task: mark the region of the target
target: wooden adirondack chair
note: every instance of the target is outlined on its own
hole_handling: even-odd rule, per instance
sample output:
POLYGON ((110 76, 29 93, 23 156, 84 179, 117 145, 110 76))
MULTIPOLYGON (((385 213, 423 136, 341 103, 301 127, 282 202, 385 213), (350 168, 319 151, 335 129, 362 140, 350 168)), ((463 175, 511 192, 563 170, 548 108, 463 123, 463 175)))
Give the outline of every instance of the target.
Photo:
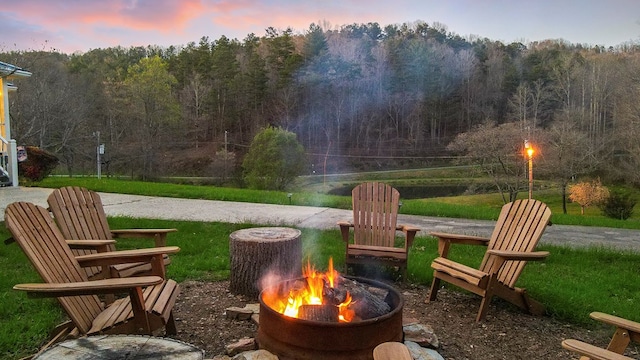
POLYGON ((179 252, 179 247, 168 247, 106 252, 75 257, 49 213, 45 208, 26 202, 17 202, 9 205, 5 211, 5 222, 13 237, 20 246, 44 281, 44 283, 15 285, 14 289, 28 292, 29 297, 56 297, 69 317, 69 321, 56 328, 55 334, 47 346, 70 337, 98 334, 151 334, 165 328, 168 334, 176 334, 176 328, 172 309, 179 293, 179 286, 174 280, 164 280, 162 276, 148 276, 88 281, 86 273, 82 271, 81 266, 100 266, 113 264, 119 262, 150 262, 159 275, 164 275, 163 254, 179 252), (120 298, 106 308, 96 294, 108 293, 129 293, 128 297, 120 298))
MULTIPOLYGON (((100 197, 98 194, 85 188, 68 186, 56 189, 48 197, 49 210, 53 213, 56 222, 66 240, 109 240, 119 238, 141 238, 154 239, 156 247, 166 246, 166 238, 168 233, 178 231, 174 229, 132 229, 110 230, 100 197)), ((149 275, 152 271, 151 264, 143 262, 113 265, 105 273, 98 267, 89 267, 85 269, 89 278, 93 279, 109 277, 121 277, 149 275)), ((84 255, 95 253, 95 249, 80 248, 76 247, 72 251, 77 255, 84 255)), ((112 243, 106 246, 107 251, 117 250, 112 243)), ((164 259, 165 266, 170 264, 170 258, 166 255, 164 259)))
POLYGON ((545 311, 543 305, 529 297, 525 289, 514 287, 527 261, 542 260, 550 254, 545 251, 533 252, 550 219, 552 213, 545 204, 536 200, 528 200, 517 200, 503 206, 492 235, 490 239, 474 236, 439 233, 430 233, 439 239, 438 247, 439 255, 432 263, 434 277, 427 302, 435 300, 440 286, 440 279, 481 296, 482 300, 476 322, 485 318, 492 296, 498 296, 533 314, 541 314, 545 311), (462 244, 483 245, 488 247, 479 270, 447 259, 451 244, 462 244))
POLYGON ((389 185, 377 182, 370 182, 358 185, 352 191, 353 222, 343 221, 338 222, 346 249, 345 266, 345 273, 347 272, 349 264, 362 264, 371 263, 399 267, 402 272, 402 279, 406 281, 406 272, 408 257, 408 253, 418 229, 410 226, 397 224, 397 218, 399 206, 399 192, 389 185), (402 231, 404 235, 404 242, 401 247, 395 247, 396 231, 402 231), (353 242, 350 241, 350 228, 353 228, 353 242))
POLYGON ((599 312, 592 312, 590 317, 601 322, 615 326, 616 330, 607 348, 605 349, 574 339, 568 339, 561 342, 564 348, 582 355, 581 360, 631 360, 632 358, 623 355, 628 345, 632 342, 640 344, 640 323, 615 316, 606 314, 599 312))

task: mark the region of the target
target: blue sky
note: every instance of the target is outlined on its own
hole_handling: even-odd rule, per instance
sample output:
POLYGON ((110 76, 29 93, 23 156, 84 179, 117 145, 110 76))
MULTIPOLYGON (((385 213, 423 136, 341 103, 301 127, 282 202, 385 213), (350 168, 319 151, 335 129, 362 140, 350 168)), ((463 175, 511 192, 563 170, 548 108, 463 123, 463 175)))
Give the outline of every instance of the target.
POLYGON ((640 0, 420 0, 320 0, 314 1, 298 0, 33 0, 0 0, 0 51, 25 50, 56 50, 68 53, 112 46, 183 45, 207 35, 212 41, 223 35, 242 41, 250 32, 262 37, 267 27, 282 29, 290 27, 297 33, 304 33, 312 22, 332 30, 346 24, 376 22, 382 26, 423 21, 429 24, 436 22, 446 25, 449 31, 464 36, 474 35, 508 43, 518 41, 525 43, 549 39, 563 39, 573 43, 612 46, 627 42, 640 40, 640 0))

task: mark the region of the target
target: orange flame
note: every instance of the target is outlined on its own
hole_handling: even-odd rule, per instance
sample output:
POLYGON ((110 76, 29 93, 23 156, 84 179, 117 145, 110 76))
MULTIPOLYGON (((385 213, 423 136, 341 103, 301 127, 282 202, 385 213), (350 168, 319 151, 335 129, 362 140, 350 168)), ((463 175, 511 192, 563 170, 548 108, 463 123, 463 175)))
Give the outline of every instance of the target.
POLYGON ((351 296, 348 292, 346 298, 344 302, 338 305, 339 309, 339 321, 344 322, 351 322, 355 316, 355 311, 352 310, 347 307, 352 303, 352 298, 351 296))
MULTIPOLYGON (((303 275, 306 281, 305 287, 296 287, 289 289, 288 294, 281 296, 277 294, 277 291, 268 291, 263 294, 263 301, 272 309, 280 313, 290 317, 298 318, 299 308, 303 305, 323 305, 324 301, 324 293, 325 283, 329 288, 334 288, 338 285, 339 273, 334 269, 332 257, 330 258, 327 272, 323 273, 316 271, 309 261, 303 271, 303 275)), ((355 316, 355 312, 348 308, 352 301, 351 295, 347 292, 345 301, 338 305, 339 313, 339 321, 344 322, 350 322, 355 316)))

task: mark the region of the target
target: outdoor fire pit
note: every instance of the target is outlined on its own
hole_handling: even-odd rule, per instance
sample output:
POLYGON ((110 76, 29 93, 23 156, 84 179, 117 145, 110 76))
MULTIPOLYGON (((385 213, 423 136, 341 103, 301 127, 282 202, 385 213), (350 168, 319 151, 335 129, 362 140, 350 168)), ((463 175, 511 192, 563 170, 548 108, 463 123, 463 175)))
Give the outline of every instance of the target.
POLYGON ((374 280, 352 277, 339 277, 330 264, 330 270, 327 274, 336 274, 326 276, 310 275, 308 270, 303 278, 282 281, 264 289, 259 296, 260 308, 260 316, 257 340, 260 347, 269 351, 283 359, 372 359, 373 348, 384 342, 403 340, 402 316, 403 301, 400 295, 393 287, 374 280), (290 306, 298 301, 287 295, 298 292, 304 283, 325 287, 311 289, 311 296, 325 297, 323 302, 308 305, 294 304, 298 307, 292 314, 290 306), (337 280, 348 283, 347 290, 343 289, 346 284, 333 284, 337 280), (343 303, 335 304, 344 299, 343 303))

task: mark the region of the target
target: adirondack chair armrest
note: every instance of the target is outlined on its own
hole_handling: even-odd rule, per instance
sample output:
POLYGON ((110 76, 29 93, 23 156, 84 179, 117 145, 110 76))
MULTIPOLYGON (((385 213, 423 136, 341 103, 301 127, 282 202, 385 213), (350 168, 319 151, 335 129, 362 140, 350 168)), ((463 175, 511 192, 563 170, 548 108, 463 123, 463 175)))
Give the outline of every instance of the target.
POLYGON ((568 339, 563 341, 562 342, 562 347, 566 349, 579 354, 583 356, 586 356, 593 360, 633 360, 633 358, 628 357, 581 341, 573 339, 568 339))
POLYGON ((398 342, 384 342, 375 347, 373 351, 373 360, 412 360, 413 358, 407 346, 402 343, 398 342))
POLYGON ((490 239, 478 236, 458 234, 445 233, 435 232, 430 232, 430 235, 438 238, 438 251, 440 257, 447 258, 448 254, 451 244, 478 245, 487 246, 490 240, 490 239))
POLYGON ((434 232, 430 232, 430 235, 436 237, 441 241, 447 241, 453 243, 459 244, 474 245, 480 245, 487 246, 490 240, 489 238, 479 236, 459 234, 446 233, 434 232))
POLYGON ((592 312, 589 316, 593 319, 613 326, 627 330, 630 332, 638 333, 640 336, 640 323, 622 318, 616 316, 603 313, 599 312, 592 312))
POLYGON ((147 262, 159 259, 161 263, 164 254, 173 254, 179 252, 181 248, 174 246, 169 246, 167 247, 160 247, 140 249, 130 250, 114 251, 77 256, 76 259, 82 267, 99 266, 105 266, 119 264, 141 262, 147 262))
POLYGON ((355 225, 352 222, 348 221, 340 221, 336 223, 339 225, 342 237, 344 242, 348 243, 349 241, 349 229, 355 225))
POLYGON ((497 250, 488 250, 487 253, 495 255, 508 261, 533 261, 542 260, 549 256, 549 252, 545 251, 529 252, 507 251, 497 250))
POLYGON ((165 229, 117 229, 111 230, 112 238, 131 238, 150 239, 154 239, 156 247, 166 246, 166 238, 167 234, 173 232, 177 232, 177 229, 173 228, 169 228, 165 229))
POLYGON ((55 297, 102 294, 126 292, 136 288, 156 285, 161 283, 165 280, 158 276, 144 276, 140 277, 116 278, 82 282, 60 283, 37 283, 17 284, 12 289, 27 292, 29 297, 34 297, 38 298, 45 297, 55 297))
POLYGON ((509 261, 537 261, 545 259, 549 254, 547 251, 529 252, 507 251, 497 250, 488 250, 487 253, 493 255, 497 257, 491 266, 490 273, 494 274, 498 273, 504 264, 509 261))
POLYGON ((104 252, 108 251, 108 245, 116 244, 116 240, 66 240, 66 242, 70 248, 75 249, 95 250, 99 252, 104 252))
POLYGON ((406 241, 406 248, 410 248, 411 247, 417 232, 421 230, 420 229, 416 227, 408 225, 400 224, 402 225, 397 225, 396 230, 402 231, 405 235, 406 241))

